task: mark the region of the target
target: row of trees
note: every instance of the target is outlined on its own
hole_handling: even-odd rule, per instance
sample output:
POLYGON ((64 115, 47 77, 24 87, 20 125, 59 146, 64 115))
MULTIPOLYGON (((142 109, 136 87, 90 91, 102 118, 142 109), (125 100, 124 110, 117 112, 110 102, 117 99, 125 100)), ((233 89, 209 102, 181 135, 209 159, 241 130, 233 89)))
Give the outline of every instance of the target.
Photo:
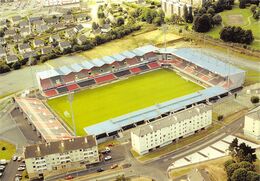
POLYGON ((232 157, 232 159, 225 162, 224 164, 225 170, 227 174, 228 181, 259 181, 260 179, 260 175, 255 172, 255 167, 253 163, 254 162, 256 161, 255 149, 253 149, 249 146, 244 143, 242 143, 238 145, 238 140, 236 137, 231 143, 229 147, 229 150, 232 157))
POLYGON ((259 0, 239 0, 239 8, 242 9, 246 8, 247 4, 255 4, 257 7, 259 4, 259 0))
POLYGON ((254 4, 250 6, 250 9, 253 15, 253 18, 257 20, 260 18, 260 8, 258 7, 256 7, 258 6, 254 4))
POLYGON ((204 14, 200 16, 196 16, 193 24, 193 30, 197 32, 207 32, 213 27, 216 25, 217 25, 221 24, 222 20, 221 16, 218 14, 217 14, 213 16, 210 14, 204 14))
POLYGON ((251 44, 253 42, 254 38, 251 30, 244 30, 240 27, 232 26, 228 26, 223 28, 222 29, 220 32, 220 37, 223 41, 228 42, 240 43, 247 44, 251 44))

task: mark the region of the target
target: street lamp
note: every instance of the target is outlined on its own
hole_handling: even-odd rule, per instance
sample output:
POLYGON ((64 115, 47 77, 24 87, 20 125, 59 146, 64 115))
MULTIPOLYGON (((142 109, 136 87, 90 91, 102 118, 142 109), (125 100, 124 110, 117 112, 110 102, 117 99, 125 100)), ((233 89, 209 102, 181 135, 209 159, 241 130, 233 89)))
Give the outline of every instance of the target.
POLYGON ((74 95, 73 92, 69 92, 68 97, 68 98, 70 105, 70 110, 72 121, 73 126, 74 136, 76 136, 76 128, 74 116, 73 105, 72 104, 74 99, 74 95))

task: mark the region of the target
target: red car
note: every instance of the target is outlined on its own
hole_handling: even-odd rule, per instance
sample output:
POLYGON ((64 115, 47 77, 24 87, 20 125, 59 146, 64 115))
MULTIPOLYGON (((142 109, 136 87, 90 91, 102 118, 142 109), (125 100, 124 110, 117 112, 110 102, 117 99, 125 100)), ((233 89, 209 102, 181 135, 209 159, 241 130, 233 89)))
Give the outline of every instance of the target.
POLYGON ((74 178, 73 176, 69 175, 65 177, 65 180, 70 180, 74 178))

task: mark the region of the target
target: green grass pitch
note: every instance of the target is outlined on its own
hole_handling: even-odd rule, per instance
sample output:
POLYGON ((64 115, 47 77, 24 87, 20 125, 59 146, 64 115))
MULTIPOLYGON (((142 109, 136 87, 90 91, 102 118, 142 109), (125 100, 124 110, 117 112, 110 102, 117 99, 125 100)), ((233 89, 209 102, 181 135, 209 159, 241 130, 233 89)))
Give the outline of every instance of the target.
MULTIPOLYGON (((144 108, 160 103, 198 91, 204 89, 193 82, 189 82, 170 70, 162 69, 135 76, 134 76, 124 80, 93 89, 89 89, 79 92, 74 95, 73 107, 76 126, 77 135, 84 135, 86 134, 83 129, 88 126, 119 116, 144 108)), ((49 100, 48 103, 53 110, 72 128, 72 121, 68 113, 70 112, 70 108, 68 100, 68 96, 64 96, 49 100), (63 113, 67 111, 67 116, 63 113)))

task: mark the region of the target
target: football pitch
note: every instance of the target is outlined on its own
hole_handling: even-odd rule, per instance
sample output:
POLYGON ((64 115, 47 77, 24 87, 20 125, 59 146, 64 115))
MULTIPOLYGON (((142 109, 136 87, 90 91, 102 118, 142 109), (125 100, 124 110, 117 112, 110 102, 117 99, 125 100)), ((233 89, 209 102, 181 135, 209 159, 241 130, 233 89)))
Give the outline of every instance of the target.
MULTIPOLYGON (((161 69, 143 74, 134 76, 130 78, 96 88, 84 90, 75 94, 74 97, 73 103, 74 116, 76 125, 77 135, 85 135, 84 128, 85 127, 119 116, 144 108, 195 92, 203 89, 203 87, 184 79, 171 70, 161 69)), ((48 100, 48 103, 53 110, 72 128, 72 122, 70 114, 70 105, 68 100, 68 96, 63 96, 54 99, 48 100)))

